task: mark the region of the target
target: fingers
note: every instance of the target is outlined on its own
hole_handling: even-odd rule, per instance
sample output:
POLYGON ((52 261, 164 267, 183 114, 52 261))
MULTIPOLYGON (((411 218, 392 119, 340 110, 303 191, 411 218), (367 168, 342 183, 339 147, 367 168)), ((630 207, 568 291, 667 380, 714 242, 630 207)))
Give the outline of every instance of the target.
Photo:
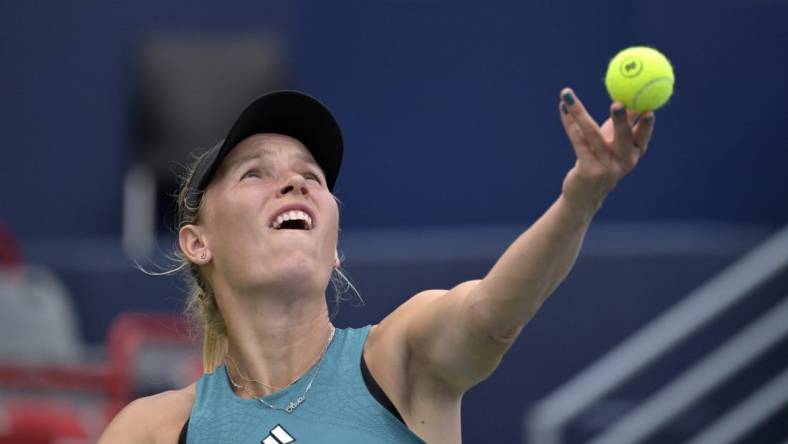
POLYGON ((595 158, 589 147, 587 142, 583 137, 582 131, 568 112, 564 103, 559 103, 559 112, 563 126, 572 145, 578 159, 587 160, 591 160, 595 158))
POLYGON ((627 111, 623 103, 615 102, 611 105, 610 112, 614 130, 613 138, 611 146, 614 156, 628 164, 634 164, 639 156, 640 152, 633 152, 632 149, 634 142, 634 137, 632 127, 636 118, 637 120, 638 113, 634 111, 627 111))
POLYGON ((653 128, 654 112, 649 112, 641 115, 636 111, 626 109, 623 103, 615 102, 610 107, 611 120, 613 124, 614 132, 614 137, 611 146, 613 152, 616 157, 630 166, 634 166, 638 159, 645 153, 653 128))
POLYGON ((600 131, 600 129, 596 122, 592 119, 583 105, 570 88, 564 88, 561 93, 561 101, 565 104, 570 115, 581 129, 584 137, 592 145, 592 149, 604 147, 605 143, 600 131))
POLYGON ((653 132, 655 120, 655 114, 650 111, 642 115, 634 129, 634 145, 640 152, 641 157, 646 151, 653 132))
POLYGON ((610 107, 611 117, 601 129, 588 113, 584 106, 570 88, 564 88, 561 92, 560 114, 562 122, 579 159, 594 159, 607 166, 620 163, 625 170, 631 169, 645 152, 652 135, 655 117, 653 112, 648 112, 641 114, 633 110, 627 110, 621 102, 614 102, 610 107))

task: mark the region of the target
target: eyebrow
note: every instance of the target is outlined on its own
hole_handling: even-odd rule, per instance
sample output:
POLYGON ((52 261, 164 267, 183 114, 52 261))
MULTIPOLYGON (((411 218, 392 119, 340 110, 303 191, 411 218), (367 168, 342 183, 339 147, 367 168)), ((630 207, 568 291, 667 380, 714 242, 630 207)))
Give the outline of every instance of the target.
POLYGON ((319 168, 319 166, 316 161, 311 158, 311 156, 309 156, 304 153, 299 151, 299 152, 293 155, 290 156, 307 164, 315 166, 319 168))
POLYGON ((245 155, 246 156, 241 157, 230 164, 228 170, 230 171, 234 171, 244 164, 251 161, 259 159, 261 157, 271 157, 271 152, 267 151, 263 151, 262 155, 257 153, 245 155))
MULTIPOLYGON (((229 171, 234 171, 244 164, 251 161, 256 160, 262 157, 272 157, 273 153, 268 150, 261 151, 263 152, 246 155, 233 162, 229 167, 229 171)), ((311 157, 304 153, 299 151, 290 155, 289 157, 299 160, 309 165, 316 167, 322 171, 322 169, 311 157)))

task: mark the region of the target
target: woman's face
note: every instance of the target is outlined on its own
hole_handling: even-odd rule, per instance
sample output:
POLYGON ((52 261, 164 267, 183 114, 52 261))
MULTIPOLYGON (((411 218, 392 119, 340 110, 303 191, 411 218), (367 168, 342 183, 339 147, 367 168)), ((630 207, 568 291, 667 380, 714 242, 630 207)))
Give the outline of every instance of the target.
POLYGON ((305 284, 327 286, 334 264, 338 233, 338 206, 327 186, 324 175, 311 154, 301 142, 285 135, 265 133, 253 135, 239 143, 224 160, 206 192, 200 218, 205 245, 210 253, 209 279, 214 283, 221 279, 243 289, 266 288, 283 285, 288 288, 305 284))

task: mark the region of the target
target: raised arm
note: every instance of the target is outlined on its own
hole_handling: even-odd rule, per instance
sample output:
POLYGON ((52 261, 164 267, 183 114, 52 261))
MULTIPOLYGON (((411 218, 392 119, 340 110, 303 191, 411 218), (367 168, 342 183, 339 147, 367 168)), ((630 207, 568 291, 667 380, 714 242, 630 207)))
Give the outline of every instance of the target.
POLYGON ((643 116, 633 129, 630 123, 638 114, 628 115, 620 103, 611 104, 611 117, 600 129, 571 91, 567 89, 562 94, 561 119, 577 157, 576 164, 565 177, 561 195, 542 217, 510 246, 487 275, 471 292, 472 307, 481 312, 482 329, 497 338, 510 338, 520 330, 567 275, 574 264, 591 220, 609 192, 621 178, 632 170, 645 151, 653 129, 653 112, 643 116))
POLYGON ((654 115, 650 112, 643 114, 633 127, 637 114, 627 112, 621 103, 611 104, 611 117, 599 128, 569 88, 562 91, 559 114, 577 157, 576 163, 564 180, 561 195, 547 211, 509 247, 483 279, 464 283, 447 292, 418 296, 418 310, 411 310, 408 317, 407 338, 413 353, 419 356, 433 374, 446 380, 459 391, 463 391, 486 377, 498 364, 502 356, 526 324, 547 298, 564 279, 574 264, 591 220, 609 192, 621 178, 631 171, 645 152, 654 127, 654 115))

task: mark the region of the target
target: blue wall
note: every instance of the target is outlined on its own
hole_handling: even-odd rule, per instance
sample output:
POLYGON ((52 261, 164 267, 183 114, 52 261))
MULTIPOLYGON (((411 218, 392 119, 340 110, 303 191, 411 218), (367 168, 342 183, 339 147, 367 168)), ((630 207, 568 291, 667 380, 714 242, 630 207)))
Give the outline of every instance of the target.
POLYGON ((788 160, 786 62, 788 5, 776 1, 742 2, 498 2, 387 1, 383 2, 250 2, 219 3, 173 1, 120 3, 4 2, 0 10, 0 126, 4 134, 0 172, 0 216, 24 236, 119 234, 122 174, 128 167, 132 53, 138 39, 154 31, 207 33, 274 32, 290 43, 294 76, 290 85, 316 94, 334 109, 348 138, 345 170, 337 190, 344 203, 344 226, 457 225, 531 221, 557 196, 564 173, 572 166, 573 154, 560 125, 557 108, 559 89, 570 84, 598 120, 604 118, 609 104, 601 79, 607 62, 616 50, 634 44, 653 44, 671 57, 677 74, 676 92, 670 104, 657 115, 657 131, 647 158, 608 201, 599 219, 632 220, 705 219, 778 225, 788 220, 788 183, 784 170, 788 160))

